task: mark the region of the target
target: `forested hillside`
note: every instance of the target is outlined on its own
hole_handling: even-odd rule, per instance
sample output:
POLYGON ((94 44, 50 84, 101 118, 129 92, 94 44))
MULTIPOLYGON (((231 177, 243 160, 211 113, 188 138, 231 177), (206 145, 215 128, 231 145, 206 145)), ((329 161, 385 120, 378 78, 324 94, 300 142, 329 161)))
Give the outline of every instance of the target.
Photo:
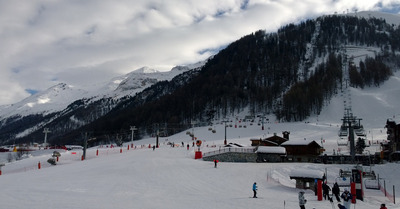
POLYGON ((232 43, 218 53, 203 66, 200 71, 191 71, 183 74, 170 81, 160 82, 118 105, 105 116, 79 129, 53 135, 54 141, 67 142, 80 137, 82 132, 89 131, 93 137, 108 138, 118 135, 128 140, 131 136, 130 126, 139 127, 139 135, 151 134, 161 130, 165 134, 170 134, 191 126, 192 121, 208 123, 215 119, 222 119, 248 108, 250 114, 274 114, 279 121, 302 121, 312 114, 318 114, 331 97, 344 89, 347 84, 355 87, 378 86, 392 74, 392 70, 399 67, 399 58, 396 54, 400 48, 400 28, 387 24, 384 20, 373 18, 367 19, 349 16, 332 15, 305 21, 299 24, 291 24, 281 28, 275 33, 267 33, 261 30, 246 36, 232 43), (373 56, 365 56, 357 64, 347 52, 347 46, 368 47, 376 49, 373 56))

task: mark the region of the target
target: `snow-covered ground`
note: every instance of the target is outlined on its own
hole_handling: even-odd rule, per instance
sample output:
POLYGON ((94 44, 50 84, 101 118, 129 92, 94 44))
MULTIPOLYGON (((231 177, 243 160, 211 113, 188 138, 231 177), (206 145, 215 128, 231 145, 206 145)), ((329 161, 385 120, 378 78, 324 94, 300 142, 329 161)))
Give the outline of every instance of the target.
MULTIPOLYGON (((161 147, 155 150, 148 148, 148 144, 155 144, 154 138, 134 142, 137 148, 128 150, 126 145, 122 149, 122 154, 120 148, 100 148, 96 157, 97 148, 88 149, 87 160, 80 161, 81 151, 62 151, 58 165, 52 166, 46 162, 51 154, 52 150, 42 151, 40 155, 8 164, 2 168, 3 174, 0 178, 1 192, 0 199, 2 208, 30 208, 34 209, 53 208, 149 208, 164 208, 168 209, 195 208, 298 208, 297 195, 299 190, 295 188, 294 181, 289 179, 289 174, 294 171, 308 170, 320 173, 327 170, 328 183, 332 184, 337 180, 339 169, 348 170, 352 165, 332 165, 301 163, 226 163, 220 162, 215 169, 212 162, 194 159, 194 149, 191 145, 189 150, 182 146, 176 147, 169 146, 166 142, 174 142, 179 145, 183 142, 187 144, 193 142, 184 132, 171 137, 160 139, 161 147), (254 181, 258 183, 258 199, 250 198, 252 194, 251 187, 254 181), (36 168, 41 162, 41 169, 36 168), (140 144, 147 145, 141 148, 140 144)), ((219 124, 214 127, 217 133, 213 134, 205 127, 194 129, 195 135, 206 141, 201 151, 205 152, 217 148, 223 143, 224 133, 223 125, 219 124), (210 147, 216 144, 216 148, 210 147)), ((310 136, 318 130, 322 130, 336 132, 336 127, 312 124, 299 124, 271 124, 271 129, 290 129, 294 139, 294 135, 310 136), (307 131, 312 129, 316 131, 307 131)), ((372 190, 365 190, 365 201, 357 201, 356 208, 375 209, 383 202, 391 208, 400 208, 392 204, 380 191, 372 190)), ((249 145, 251 133, 261 132, 259 126, 255 125, 240 129, 228 128, 228 142, 233 142, 249 145)), ((391 163, 383 165, 376 165, 372 167, 383 178, 387 179, 387 186, 394 182, 399 189, 400 184, 396 179, 400 169, 400 164, 391 163)), ((306 191, 307 208, 331 209, 331 204, 327 201, 318 201, 312 191, 306 191)))
MULTIPOLYGON (((299 190, 295 188, 295 182, 288 177, 291 172, 302 171, 321 173, 327 171, 328 184, 332 185, 335 181, 340 181, 339 170, 350 170, 354 165, 332 165, 301 163, 228 163, 220 162, 215 169, 213 163, 194 158, 195 148, 191 146, 188 151, 185 146, 170 147, 167 143, 172 142, 178 145, 192 143, 190 136, 185 131, 170 137, 160 139, 161 147, 155 150, 148 148, 149 144, 155 144, 155 137, 133 142, 137 149, 127 149, 127 143, 122 149, 102 147, 89 149, 86 160, 80 161, 81 151, 61 151, 61 156, 57 166, 52 166, 46 162, 53 150, 43 150, 32 153, 28 159, 6 163, 9 153, 1 153, 0 158, 6 165, 2 167, 2 174, 0 178, 0 208, 26 209, 61 208, 85 209, 92 208, 156 208, 171 209, 196 208, 200 209, 211 208, 225 209, 244 208, 299 208, 297 198, 299 190), (253 199, 251 187, 255 181, 258 185, 258 199, 253 199), (40 161, 41 169, 37 169, 40 161)), ((232 142, 250 146, 250 139, 271 136, 276 133, 282 137, 282 131, 290 131, 290 140, 313 139, 322 144, 329 154, 340 149, 340 153, 348 153, 347 147, 338 147, 337 136, 343 114, 343 102, 338 95, 324 110, 321 115, 312 117, 307 122, 289 123, 278 123, 271 116, 263 131, 257 121, 252 124, 233 120, 232 126, 226 129, 228 143, 232 142)), ((375 144, 377 140, 382 141, 387 137, 384 128, 387 118, 398 119, 400 102, 398 98, 400 85, 399 72, 378 89, 352 90, 353 114, 361 118, 368 135, 368 140, 375 142, 367 149, 372 153, 380 150, 379 146, 375 144)), ((201 151, 205 152, 215 150, 222 146, 225 136, 224 125, 220 123, 209 127, 196 127, 192 130, 197 138, 204 141, 201 151), (209 128, 215 129, 214 134, 209 128)), ((366 189, 364 201, 358 201, 351 208, 377 209, 381 203, 386 203, 389 209, 400 208, 399 204, 393 204, 381 191, 366 189)), ((370 166, 386 183, 387 190, 392 194, 392 187, 400 188, 398 177, 400 170, 400 164, 394 163, 370 166)), ((305 196, 308 201, 305 208, 331 209, 332 205, 327 201, 318 201, 311 190, 307 190, 305 196)))

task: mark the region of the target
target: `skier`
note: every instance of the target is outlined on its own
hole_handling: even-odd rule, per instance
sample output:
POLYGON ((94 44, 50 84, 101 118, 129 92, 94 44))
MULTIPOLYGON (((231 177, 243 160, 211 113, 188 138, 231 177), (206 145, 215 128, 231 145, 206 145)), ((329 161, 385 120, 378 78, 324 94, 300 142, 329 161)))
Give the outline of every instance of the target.
POLYGON ((327 197, 329 201, 330 200, 329 193, 329 192, 331 189, 325 182, 322 184, 323 196, 326 201, 327 197))
POLYGON ((218 168, 217 167, 218 160, 214 159, 214 168, 218 168))
POLYGON ((386 204, 381 204, 381 205, 380 209, 386 209, 388 208, 384 205, 386 204))
POLYGON ((339 195, 340 193, 340 189, 338 184, 337 183, 336 181, 332 189, 332 196, 335 196, 337 201, 337 202, 341 202, 340 199, 339 195))
POLYGON ((346 207, 340 204, 337 205, 339 209, 348 209, 346 207))
POLYGON ((298 196, 300 209, 305 209, 305 205, 307 201, 304 196, 304 191, 302 190, 300 191, 298 196))
POLYGON ((350 206, 352 198, 353 198, 350 192, 346 189, 345 189, 341 196, 341 198, 342 198, 344 202, 344 207, 345 205, 346 209, 350 209, 350 206))
POLYGON ((252 188, 254 194, 253 197, 253 198, 257 198, 257 186, 255 181, 252 188))

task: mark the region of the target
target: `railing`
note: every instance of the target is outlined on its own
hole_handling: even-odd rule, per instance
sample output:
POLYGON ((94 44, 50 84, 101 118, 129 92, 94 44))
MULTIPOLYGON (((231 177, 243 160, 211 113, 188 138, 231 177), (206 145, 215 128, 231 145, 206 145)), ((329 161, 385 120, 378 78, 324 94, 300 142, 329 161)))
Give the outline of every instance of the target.
POLYGON ((378 176, 378 185, 380 189, 385 195, 389 200, 395 204, 396 203, 395 198, 395 187, 393 184, 393 194, 391 194, 387 191, 386 184, 385 180, 383 180, 383 185, 382 185, 380 180, 381 180, 378 176))
POLYGON ((203 157, 206 157, 215 155, 219 154, 232 152, 243 153, 254 153, 256 148, 250 147, 245 147, 240 148, 232 147, 225 147, 227 148, 222 148, 218 150, 208 152, 204 153, 203 152, 203 157))

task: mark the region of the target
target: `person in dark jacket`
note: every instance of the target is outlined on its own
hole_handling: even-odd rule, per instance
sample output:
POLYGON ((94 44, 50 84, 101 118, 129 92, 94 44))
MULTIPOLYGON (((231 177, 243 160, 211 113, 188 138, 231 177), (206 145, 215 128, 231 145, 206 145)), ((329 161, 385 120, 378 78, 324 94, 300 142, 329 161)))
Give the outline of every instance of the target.
POLYGON ((337 183, 336 181, 334 185, 333 184, 332 192, 332 196, 335 196, 337 201, 337 202, 341 202, 340 199, 340 189, 338 184, 337 183))
POLYGON ((253 198, 257 198, 257 186, 255 181, 252 188, 253 192, 253 198))
POLYGON ((341 197, 343 200, 344 206, 348 209, 350 209, 351 202, 353 197, 351 193, 346 189, 345 189, 341 196, 341 197))
POLYGON ((218 160, 214 159, 214 168, 218 168, 217 167, 218 160))
POLYGON ((331 189, 325 182, 322 184, 323 196, 325 200, 328 199, 328 200, 330 199, 329 194, 331 190, 331 189))

